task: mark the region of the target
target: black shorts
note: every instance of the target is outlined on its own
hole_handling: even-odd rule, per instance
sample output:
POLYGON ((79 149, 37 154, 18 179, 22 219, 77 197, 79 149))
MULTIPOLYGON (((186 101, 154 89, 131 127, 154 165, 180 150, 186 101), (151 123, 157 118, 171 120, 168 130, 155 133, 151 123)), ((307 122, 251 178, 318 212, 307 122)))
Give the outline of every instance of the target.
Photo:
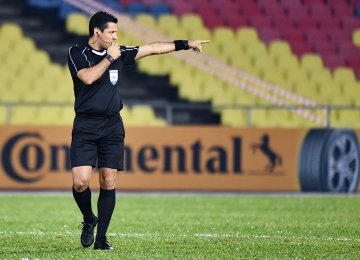
POLYGON ((70 154, 71 158, 71 167, 84 166, 89 166, 101 168, 105 167, 119 170, 120 171, 124 169, 124 144, 125 132, 122 119, 120 115, 115 116, 115 117, 103 119, 92 119, 76 116, 73 124, 71 148, 70 154))

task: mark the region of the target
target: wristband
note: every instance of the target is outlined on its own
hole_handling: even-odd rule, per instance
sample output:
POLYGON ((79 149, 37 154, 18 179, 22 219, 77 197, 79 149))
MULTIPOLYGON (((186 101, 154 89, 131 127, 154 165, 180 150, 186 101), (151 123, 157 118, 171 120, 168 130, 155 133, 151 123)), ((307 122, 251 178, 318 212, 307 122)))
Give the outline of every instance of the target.
POLYGON ((184 50, 188 50, 190 49, 188 40, 176 40, 174 41, 175 47, 175 51, 184 50))
POLYGON ((104 57, 110 61, 110 63, 113 63, 114 62, 114 58, 110 55, 108 54, 104 57))

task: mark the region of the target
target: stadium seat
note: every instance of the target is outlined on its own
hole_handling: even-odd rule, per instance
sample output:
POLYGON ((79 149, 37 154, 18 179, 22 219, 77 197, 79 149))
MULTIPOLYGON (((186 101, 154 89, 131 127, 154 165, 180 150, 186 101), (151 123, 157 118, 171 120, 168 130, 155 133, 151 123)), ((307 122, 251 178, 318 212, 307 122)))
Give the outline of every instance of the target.
POLYGON ((246 110, 242 109, 223 109, 221 112, 221 121, 222 125, 226 126, 235 127, 247 127, 247 114, 246 110))
POLYGON ((156 118, 154 112, 151 107, 150 107, 143 105, 137 105, 131 108, 132 112, 133 121, 134 125, 139 126, 165 126, 166 122, 163 120, 156 118))
POLYGON ((80 35, 87 36, 89 33, 89 18, 83 14, 81 13, 73 13, 69 15, 66 20, 66 27, 67 31, 75 34, 80 35))
POLYGON ((7 38, 7 40, 13 43, 23 38, 23 33, 21 27, 16 24, 12 23, 6 23, 1 26, 0 34, 1 34, 0 38, 7 38))
POLYGON ((8 108, 6 106, 2 105, 1 107, 0 105, 0 125, 3 125, 8 123, 7 120, 9 119, 7 118, 8 108))
POLYGON ((140 14, 136 16, 136 21, 141 24, 148 27, 155 28, 157 27, 156 22, 155 17, 149 14, 140 14))
POLYGON ((306 54, 302 56, 301 61, 301 67, 306 71, 320 70, 324 68, 323 62, 320 56, 315 54, 306 54))
POLYGON ((254 43, 258 43, 259 41, 259 37, 257 31, 250 27, 245 27, 237 30, 236 34, 238 42, 243 45, 250 45, 254 43))
POLYGON ((170 6, 165 3, 155 3, 157 4, 150 5, 150 13, 155 17, 160 17, 162 15, 166 14, 170 14, 171 12, 170 6))
POLYGON ((333 78, 335 82, 340 84, 341 85, 345 86, 347 84, 356 82, 355 74, 354 74, 353 70, 345 67, 339 67, 334 70, 333 78))

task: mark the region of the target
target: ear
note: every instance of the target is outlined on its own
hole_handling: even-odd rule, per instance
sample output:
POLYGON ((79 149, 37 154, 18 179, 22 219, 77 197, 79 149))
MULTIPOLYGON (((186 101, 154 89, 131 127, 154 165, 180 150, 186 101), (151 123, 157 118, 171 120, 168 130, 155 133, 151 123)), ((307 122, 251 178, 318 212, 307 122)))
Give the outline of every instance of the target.
POLYGON ((94 34, 97 35, 101 32, 100 31, 96 26, 94 29, 94 34))

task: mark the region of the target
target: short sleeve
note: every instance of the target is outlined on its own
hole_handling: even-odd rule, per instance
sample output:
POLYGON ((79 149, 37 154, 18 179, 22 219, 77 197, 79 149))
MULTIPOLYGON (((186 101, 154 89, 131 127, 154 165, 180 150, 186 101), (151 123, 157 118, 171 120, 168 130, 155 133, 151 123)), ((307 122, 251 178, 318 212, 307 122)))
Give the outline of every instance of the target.
POLYGON ((124 65, 130 65, 134 63, 135 62, 135 58, 138 52, 139 48, 139 46, 120 46, 121 54, 121 59, 124 65))
POLYGON ((68 64, 70 71, 72 75, 76 75, 78 71, 80 71, 82 69, 91 67, 90 63, 85 52, 86 51, 86 47, 72 46, 74 47, 69 48, 68 55, 68 64))

